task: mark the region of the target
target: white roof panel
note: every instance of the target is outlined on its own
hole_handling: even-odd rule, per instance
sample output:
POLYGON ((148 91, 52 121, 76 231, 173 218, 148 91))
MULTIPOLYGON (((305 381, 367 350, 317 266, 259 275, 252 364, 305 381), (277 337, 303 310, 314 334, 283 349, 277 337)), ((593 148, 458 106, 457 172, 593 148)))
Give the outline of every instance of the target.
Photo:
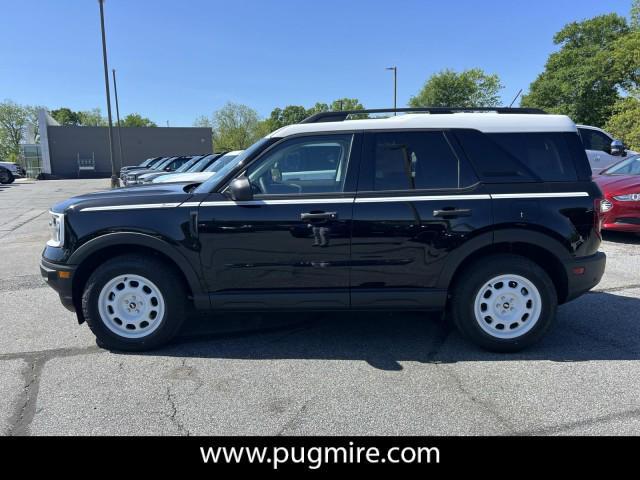
POLYGON ((378 119, 348 120, 340 122, 325 122, 302 124, 295 124, 283 127, 271 133, 268 137, 284 137, 304 133, 352 130, 412 129, 447 128, 461 128, 474 129, 488 133, 547 132, 576 132, 576 126, 569 117, 562 115, 534 114, 502 114, 490 112, 477 113, 463 112, 447 114, 407 114, 378 119))

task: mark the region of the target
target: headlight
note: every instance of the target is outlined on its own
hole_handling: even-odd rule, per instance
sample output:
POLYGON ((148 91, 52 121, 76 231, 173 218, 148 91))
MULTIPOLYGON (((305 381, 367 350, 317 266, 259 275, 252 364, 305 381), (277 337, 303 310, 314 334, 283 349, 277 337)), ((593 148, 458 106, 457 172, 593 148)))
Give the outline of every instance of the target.
POLYGON ((62 247, 64 243, 64 214, 50 212, 50 217, 49 226, 51 238, 46 244, 53 247, 62 247))
POLYGON ((628 194, 612 197, 616 200, 625 202, 632 201, 640 201, 640 193, 635 193, 631 194, 628 194))

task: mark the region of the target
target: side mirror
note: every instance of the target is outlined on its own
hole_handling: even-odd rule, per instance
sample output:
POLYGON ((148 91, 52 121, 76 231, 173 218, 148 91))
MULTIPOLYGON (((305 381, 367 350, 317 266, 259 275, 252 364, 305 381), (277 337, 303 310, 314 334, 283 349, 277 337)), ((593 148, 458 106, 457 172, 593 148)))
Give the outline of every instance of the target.
POLYGON ((228 190, 232 199, 235 201, 247 201, 253 199, 253 193, 249 179, 245 176, 241 176, 232 181, 230 185, 228 190))
POLYGON ((621 140, 613 140, 611 144, 611 155, 618 156, 625 156, 626 154, 625 146, 621 140))
POLYGON ((171 171, 171 167, 168 166, 164 168, 164 171, 169 172, 171 171))

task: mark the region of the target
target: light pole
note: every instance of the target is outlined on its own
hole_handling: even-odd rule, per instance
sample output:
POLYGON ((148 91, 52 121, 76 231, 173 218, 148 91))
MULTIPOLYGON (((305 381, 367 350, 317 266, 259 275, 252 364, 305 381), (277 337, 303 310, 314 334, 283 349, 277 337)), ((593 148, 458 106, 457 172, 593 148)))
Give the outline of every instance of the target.
MULTIPOLYGON (((389 67, 386 67, 385 70, 393 70, 394 74, 394 110, 397 109, 397 66, 393 66, 389 67)), ((394 117, 398 113, 394 111, 394 117)))
POLYGON ((107 105, 108 121, 109 145, 109 153, 112 170, 111 181, 111 188, 117 188, 119 185, 116 169, 113 156, 113 143, 112 120, 109 85, 108 68, 107 57, 106 40, 104 22, 104 15, 103 6, 104 0, 98 0, 100 11, 101 30, 102 40, 102 46, 104 70, 105 84, 107 105))
POLYGON ((121 125, 119 113, 119 103, 118 98, 116 77, 116 73, 115 69, 112 69, 113 79, 114 92, 116 105, 116 113, 118 133, 119 150, 120 158, 120 166, 122 167, 124 164, 125 159, 124 159, 122 146, 121 135, 121 125))

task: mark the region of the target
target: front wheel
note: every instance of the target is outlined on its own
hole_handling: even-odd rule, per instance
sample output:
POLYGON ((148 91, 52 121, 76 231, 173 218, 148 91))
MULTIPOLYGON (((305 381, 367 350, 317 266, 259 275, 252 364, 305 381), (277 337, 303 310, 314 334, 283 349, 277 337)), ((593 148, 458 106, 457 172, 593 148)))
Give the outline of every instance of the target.
POLYGON ((141 351, 156 348, 170 341, 177 332, 184 319, 185 313, 186 293, 180 279, 171 266, 154 258, 128 255, 115 258, 106 262, 96 269, 87 282, 82 299, 83 313, 89 327, 95 335, 99 345, 109 349, 129 351, 141 351))
POLYGON ((524 257, 508 254, 489 256, 475 262, 467 268, 455 286, 451 302, 451 310, 454 322, 462 335, 484 349, 502 352, 512 352, 521 350, 538 341, 553 323, 557 306, 557 294, 553 283, 547 274, 538 264, 524 257))
POLYGON ((0 172, 0 184, 9 184, 14 182, 15 178, 11 172, 9 170, 1 169, 0 172))

